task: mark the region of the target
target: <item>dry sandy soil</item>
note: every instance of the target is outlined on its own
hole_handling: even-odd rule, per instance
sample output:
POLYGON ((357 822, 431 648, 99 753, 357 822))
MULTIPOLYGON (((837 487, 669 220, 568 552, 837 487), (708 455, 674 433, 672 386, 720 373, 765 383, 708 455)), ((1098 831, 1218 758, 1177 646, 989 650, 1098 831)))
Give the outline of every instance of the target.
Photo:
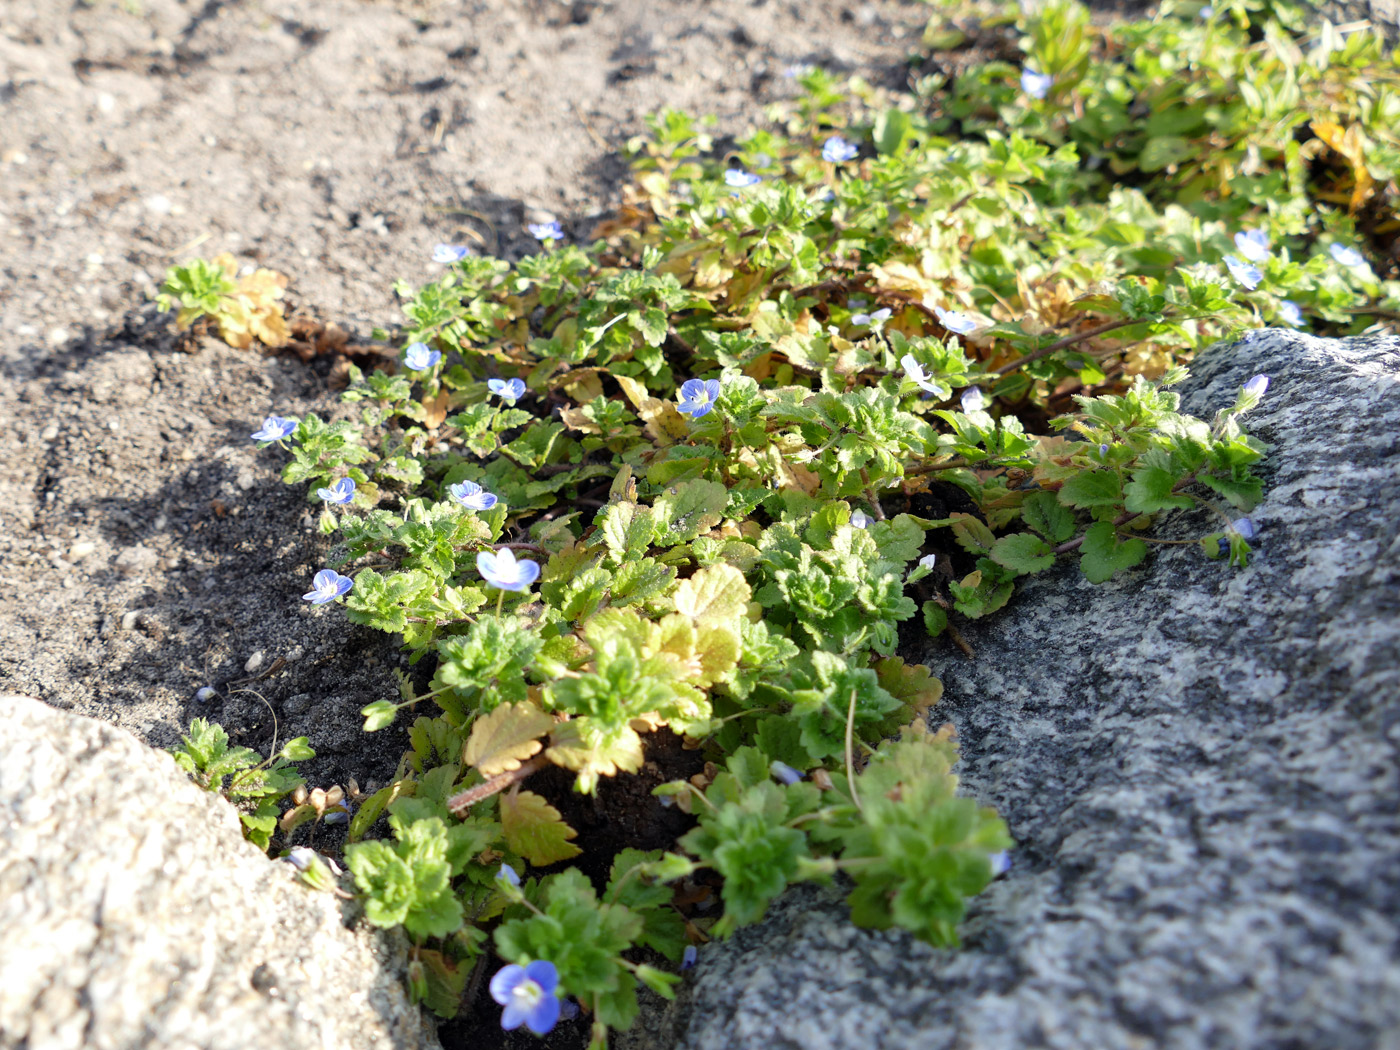
POLYGON ((400 655, 389 637, 347 625, 336 607, 313 609, 299 599, 325 553, 303 493, 280 484, 280 450, 257 452, 249 435, 265 415, 336 410, 326 366, 235 351, 210 341, 184 354, 149 301, 167 265, 186 256, 224 251, 290 275, 293 302, 362 335, 398 318, 391 282, 430 278, 432 244, 460 240, 510 256, 534 244, 523 224, 556 216, 577 237, 615 202, 627 170, 617 151, 664 104, 717 114, 722 131, 741 131, 794 89, 785 68, 811 62, 897 85, 930 9, 919 3, 761 0, 399 0, 395 3, 354 0, 2 0, 0 17, 0 409, 0 686, 121 725, 157 746, 170 746, 195 714, 219 719, 241 743, 267 746, 274 709, 283 735, 308 735, 320 754, 307 771, 321 784, 357 777, 362 787, 391 773, 404 740, 391 732, 366 741, 356 711, 370 700, 395 696, 400 655), (200 705, 194 693, 207 684, 219 695, 200 705))

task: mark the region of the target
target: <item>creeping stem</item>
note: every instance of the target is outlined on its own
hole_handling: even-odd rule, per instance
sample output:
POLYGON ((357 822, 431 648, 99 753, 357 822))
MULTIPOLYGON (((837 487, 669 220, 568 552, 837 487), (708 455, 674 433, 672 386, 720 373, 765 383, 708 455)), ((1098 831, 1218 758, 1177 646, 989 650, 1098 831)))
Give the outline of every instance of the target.
POLYGON ((494 776, 473 787, 454 796, 447 801, 449 811, 460 817, 473 805, 522 781, 548 764, 548 760, 541 754, 521 764, 518 768, 494 776))

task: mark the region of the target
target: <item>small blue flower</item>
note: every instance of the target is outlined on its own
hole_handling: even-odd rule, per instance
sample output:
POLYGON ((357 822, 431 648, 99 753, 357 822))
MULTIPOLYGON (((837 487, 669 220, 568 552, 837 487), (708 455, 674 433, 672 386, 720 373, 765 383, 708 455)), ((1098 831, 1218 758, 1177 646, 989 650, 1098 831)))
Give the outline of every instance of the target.
POLYGON ((1329 247, 1329 253, 1336 262, 1348 267, 1359 267, 1365 264, 1365 259, 1359 252, 1352 248, 1333 242, 1329 247))
POLYGON ((1054 81, 1053 75, 1039 73, 1028 67, 1023 67, 1020 79, 1022 90, 1027 94, 1036 99, 1041 100, 1045 99, 1054 81))
POLYGON ((1301 328, 1305 326, 1305 321, 1299 304, 1290 300, 1284 300, 1279 303, 1278 312, 1279 316, 1289 325, 1296 328, 1301 328))
POLYGON ((753 186, 762 181, 760 176, 740 169, 730 168, 725 171, 724 178, 725 184, 732 188, 745 188, 753 186))
POLYGON ((693 968, 698 960, 698 950, 695 945, 688 945, 684 948, 680 968, 682 972, 693 968))
POLYGON ((822 159, 833 164, 846 162, 855 158, 859 152, 857 146, 838 135, 830 136, 825 142, 821 152, 822 159))
POLYGON ((477 554, 477 569, 487 583, 502 590, 513 591, 523 591, 530 587, 539 576, 540 567, 536 562, 525 559, 517 561, 509 548, 503 548, 499 551, 483 551, 477 554))
POLYGON ((488 390, 493 394, 500 396, 503 400, 512 403, 525 394, 526 388, 524 381, 518 378, 513 378, 508 380, 492 379, 487 380, 488 390))
POLYGON ((1241 255, 1251 262, 1260 262, 1269 257, 1270 242, 1266 233, 1258 228, 1239 232, 1234 235, 1234 242, 1241 255))
POLYGON ((1099 446, 1099 454, 1101 458, 1107 457, 1109 452, 1109 445, 1105 443, 1101 443, 1099 446))
POLYGON ((851 513, 850 523, 853 528, 866 529, 871 521, 869 517, 863 510, 856 510, 851 513))
POLYGON ((961 312, 948 310, 935 306, 933 310, 943 327, 952 332, 963 335, 968 335, 975 331, 978 326, 971 318, 961 312))
POLYGON ((405 349, 404 356, 405 367, 413 371, 424 371, 433 367, 441 361, 442 355, 440 351, 428 347, 424 342, 414 342, 405 349))
POLYGON ((195 699, 201 703, 206 703, 215 697, 217 694, 215 689, 208 686, 203 686, 195 693, 195 699))
POLYGON ((1258 398, 1263 396, 1267 389, 1271 378, 1263 373, 1252 377, 1243 387, 1243 392, 1258 398))
POLYGON ((327 824, 337 824, 348 823, 350 820, 355 808, 351 803, 343 801, 338 804, 340 808, 326 814, 323 821, 327 824))
POLYGON ((510 864, 502 863, 496 875, 496 880, 512 887, 518 888, 521 884, 520 876, 510 864))
POLYGON ((1256 288, 1263 278, 1262 272, 1256 267, 1232 255, 1226 255, 1223 260, 1232 276, 1249 291, 1256 288))
POLYGON ((535 1035, 544 1035, 554 1027, 560 1017, 561 1003, 555 992, 559 982, 557 970, 553 963, 545 960, 536 960, 525 966, 510 964, 498 971, 490 982, 490 993, 495 1001, 505 1007, 501 1020, 503 1030, 512 1030, 524 1024, 535 1035))
POLYGON ((567 1022, 573 1020, 579 1016, 580 1008, 577 1002, 570 998, 561 1000, 560 1019, 567 1022))
POLYGON ((989 855, 993 877, 999 876, 1009 870, 1011 863, 1008 852, 1004 851, 989 855))
POLYGON ((890 308, 882 308, 869 313, 861 313, 853 314, 850 319, 852 324, 856 326, 866 326, 878 322, 882 322, 886 320, 890 317, 892 312, 890 308))
POLYGON ((553 240, 561 240, 564 235, 561 224, 557 221, 551 221, 546 223, 533 223, 527 225, 527 231, 539 241, 553 240))
POLYGON ((1199 10, 1198 17, 1202 20, 1210 20, 1214 14, 1214 9, 1212 5, 1206 5, 1199 10))
POLYGON ((905 371, 905 376, 926 392, 939 396, 946 396, 946 388, 932 379, 924 367, 916 360, 912 354, 906 354, 901 359, 901 364, 905 371))
POLYGON ((678 404, 679 411, 698 419, 711 412, 720 393, 720 381, 715 379, 703 381, 695 378, 682 384, 678 404))
POLYGON ((451 497, 469 509, 480 511, 488 511, 498 503, 498 497, 484 489, 480 484, 470 481, 462 481, 448 487, 448 492, 451 497))
POLYGON ((985 394, 979 387, 974 386, 966 389, 961 395, 960 402, 965 413, 981 412, 986 409, 987 401, 985 394))
POLYGON ((1228 529, 1246 540, 1253 540, 1257 534, 1257 526, 1249 517, 1242 517, 1232 522, 1228 529))
POLYGON ((252 434, 251 439, 259 441, 279 441, 289 436, 297 427, 296 421, 273 415, 265 418, 260 430, 252 434))
POLYGON ((299 871, 308 871, 317 859, 317 854, 311 848, 304 846, 298 846, 292 848, 283 859, 289 863, 299 871))
POLYGON ((432 257, 434 262, 443 263, 454 263, 465 259, 470 253, 470 249, 463 245, 439 244, 434 247, 432 257))
POLYGON ((791 766, 778 760, 773 760, 770 764, 770 774, 785 785, 797 784, 802 778, 802 774, 791 766))
POLYGON ((315 605, 322 605, 348 593, 353 588, 353 581, 350 577, 341 575, 331 569, 323 569, 317 573, 313 579, 313 590, 303 596, 303 600, 309 601, 315 605))
POLYGON ((344 505, 351 502, 355 493, 356 485, 353 479, 345 477, 340 479, 329 488, 318 488, 317 493, 318 497, 330 504, 344 505))

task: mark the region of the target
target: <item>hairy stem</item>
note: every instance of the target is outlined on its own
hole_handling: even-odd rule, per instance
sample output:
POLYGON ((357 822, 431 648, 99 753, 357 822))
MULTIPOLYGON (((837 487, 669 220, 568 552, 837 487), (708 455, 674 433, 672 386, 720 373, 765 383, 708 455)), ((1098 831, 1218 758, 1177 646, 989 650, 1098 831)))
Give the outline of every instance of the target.
POLYGON ((460 818, 473 805, 525 779, 548 764, 544 755, 539 755, 521 764, 517 769, 496 775, 469 789, 454 796, 447 801, 448 810, 460 818))

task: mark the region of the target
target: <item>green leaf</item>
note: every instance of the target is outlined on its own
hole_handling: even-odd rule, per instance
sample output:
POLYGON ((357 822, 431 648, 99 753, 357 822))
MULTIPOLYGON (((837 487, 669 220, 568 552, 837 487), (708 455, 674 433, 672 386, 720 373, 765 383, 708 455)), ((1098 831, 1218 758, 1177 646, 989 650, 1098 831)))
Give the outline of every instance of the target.
POLYGON ((697 479, 680 482, 656 500, 653 509, 653 517, 656 523, 656 543, 663 546, 673 546, 690 541, 720 523, 728 501, 728 492, 725 486, 718 482, 697 479))
POLYGON ((730 565, 722 564, 698 570, 689 578, 677 584, 674 594, 676 611, 700 624, 733 624, 742 617, 751 597, 751 592, 742 572, 730 565))
POLYGON ((1113 524, 1099 521, 1087 530, 1081 552, 1080 567, 1090 582, 1099 583, 1106 581, 1117 571, 1135 566, 1144 560, 1148 552, 1147 544, 1136 538, 1119 541, 1113 524))
POLYGON ((959 545, 972 554, 985 554, 995 545, 995 537, 987 525, 970 514, 955 513, 951 515, 953 535, 959 545))
POLYGON ((315 751, 310 747, 308 738, 303 736, 288 741, 279 753, 281 757, 289 761, 296 761, 307 760, 315 757, 315 751))
POLYGON ((540 738, 547 734, 555 724, 554 719, 530 702, 502 704, 474 722, 465 750, 464 759, 467 764, 475 766, 485 779, 518 768, 521 763, 539 752, 543 746, 540 738))
POLYGON ((902 110, 892 107, 883 111, 877 116, 874 128, 874 139, 877 150, 884 156, 892 156, 902 152, 905 144, 911 133, 912 122, 908 114, 902 110))
POLYGON ((1132 512, 1149 514, 1168 509, 1190 509, 1196 502, 1189 496, 1173 494, 1173 489, 1180 479, 1173 473, 1159 466, 1146 466, 1135 471, 1130 482, 1124 487, 1125 509, 1132 512))
POLYGON ((1041 537, 1028 533, 1017 533, 997 539, 990 556, 994 562, 1019 574, 1030 574, 1049 568, 1054 562, 1055 556, 1054 551, 1041 537))
POLYGON ((1022 518, 1024 523, 1052 544, 1064 543, 1074 533, 1075 523, 1073 513, 1060 503, 1052 492, 1038 491, 1028 496, 1022 505, 1022 518))
POLYGON ((500 819, 507 847, 522 856, 533 865, 541 867, 576 856, 582 851, 569 841, 577 836, 577 832, 563 821, 558 810, 537 794, 527 791, 512 791, 500 796, 500 819))
POLYGON ((387 727, 395 721, 397 713, 398 706, 389 701, 381 700, 367 705, 361 709, 360 713, 365 720, 363 728, 364 732, 374 732, 387 727))
POLYGON ((1123 498, 1120 476, 1114 471, 1101 469, 1091 469, 1075 475, 1067 480, 1058 492, 1059 501, 1066 506, 1084 508, 1121 505, 1123 498))

